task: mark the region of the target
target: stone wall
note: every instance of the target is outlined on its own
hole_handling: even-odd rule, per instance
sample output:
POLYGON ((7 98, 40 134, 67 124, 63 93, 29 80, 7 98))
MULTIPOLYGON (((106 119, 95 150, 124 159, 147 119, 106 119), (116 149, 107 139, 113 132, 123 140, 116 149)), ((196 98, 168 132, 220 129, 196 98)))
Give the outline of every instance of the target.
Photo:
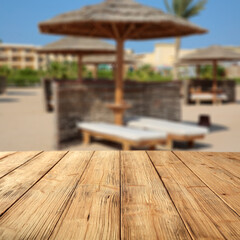
MULTIPOLYGON (((83 85, 75 81, 63 81, 55 82, 55 103, 57 118, 57 137, 58 145, 65 142, 73 139, 79 136, 76 126, 76 122, 81 121, 100 121, 112 123, 114 122, 113 112, 107 108, 107 103, 113 103, 114 99, 114 85, 113 81, 107 80, 98 80, 94 81, 85 81, 83 85)), ((126 111, 125 116, 128 117, 136 115, 147 116, 178 121, 180 121, 181 117, 180 92, 181 85, 179 82, 165 83, 142 83, 129 81, 125 81, 125 94, 124 98, 126 102, 130 104, 133 107, 126 111)))

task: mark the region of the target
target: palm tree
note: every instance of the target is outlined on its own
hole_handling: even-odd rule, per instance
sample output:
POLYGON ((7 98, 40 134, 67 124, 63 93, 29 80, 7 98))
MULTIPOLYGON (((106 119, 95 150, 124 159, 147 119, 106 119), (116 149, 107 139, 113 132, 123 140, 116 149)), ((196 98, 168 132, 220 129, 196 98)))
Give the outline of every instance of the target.
MULTIPOLYGON (((197 15, 204 9, 207 2, 207 0, 196 0, 198 1, 190 0, 172 0, 171 5, 168 0, 164 0, 165 6, 168 12, 178 17, 180 17, 188 20, 190 18, 197 15)), ((177 79, 178 77, 178 73, 176 63, 178 61, 180 48, 181 46, 181 38, 176 38, 175 45, 175 61, 173 75, 174 79, 177 79)))

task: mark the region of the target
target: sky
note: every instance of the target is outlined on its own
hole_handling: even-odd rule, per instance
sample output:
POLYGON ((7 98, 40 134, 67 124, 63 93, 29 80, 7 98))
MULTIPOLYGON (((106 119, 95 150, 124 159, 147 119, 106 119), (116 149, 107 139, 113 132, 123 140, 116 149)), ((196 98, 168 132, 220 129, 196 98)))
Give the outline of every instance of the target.
MULTIPOLYGON (((59 39, 59 36, 53 36, 40 33, 37 26, 39 22, 49 19, 59 14, 69 11, 78 9, 86 5, 99 3, 102 0, 43 0, 39 1, 35 0, 0 0, 0 38, 3 42, 8 43, 43 45, 59 39)), ((209 33, 202 35, 191 36, 182 38, 182 47, 189 49, 193 48, 206 47, 210 45, 223 45, 240 46, 240 0, 208 0, 205 10, 202 11, 199 16, 191 18, 191 22, 209 30, 209 33)), ((154 44, 160 42, 173 42, 175 39, 154 39, 156 40, 144 41, 127 41, 124 47, 133 49, 137 53, 153 52, 154 44)), ((138 0, 139 3, 158 8, 166 11, 163 0, 138 0)))

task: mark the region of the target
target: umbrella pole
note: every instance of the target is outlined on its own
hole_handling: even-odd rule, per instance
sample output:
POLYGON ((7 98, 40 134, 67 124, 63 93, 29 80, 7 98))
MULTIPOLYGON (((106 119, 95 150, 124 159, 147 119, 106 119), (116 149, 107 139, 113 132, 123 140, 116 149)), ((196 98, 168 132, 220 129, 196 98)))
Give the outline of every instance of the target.
POLYGON ((214 98, 214 103, 218 102, 217 101, 217 61, 215 61, 217 60, 213 61, 213 88, 212 86, 213 90, 214 98))
POLYGON ((200 78, 201 68, 202 67, 198 64, 196 67, 197 78, 200 78))
POLYGON ((94 79, 98 79, 98 64, 94 64, 93 77, 94 79))
POLYGON ((83 82, 82 75, 82 67, 83 69, 82 62, 82 55, 79 54, 78 57, 78 79, 80 82, 81 84, 83 82))
POLYGON ((123 104, 123 58, 124 44, 124 40, 119 38, 118 40, 117 38, 117 59, 115 79, 115 102, 116 106, 119 106, 119 109, 115 111, 115 124, 120 125, 124 124, 123 123, 123 115, 124 109, 120 108, 123 104))

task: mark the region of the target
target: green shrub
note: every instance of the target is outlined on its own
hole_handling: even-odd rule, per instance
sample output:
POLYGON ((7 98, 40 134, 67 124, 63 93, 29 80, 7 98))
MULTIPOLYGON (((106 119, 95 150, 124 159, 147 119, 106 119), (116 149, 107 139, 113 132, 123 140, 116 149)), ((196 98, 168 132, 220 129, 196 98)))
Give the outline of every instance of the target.
POLYGON ((1 66, 0 69, 0 76, 8 77, 11 73, 12 70, 7 66, 1 66))
POLYGON ((9 74, 7 79, 9 85, 20 86, 33 86, 40 83, 40 78, 39 73, 38 71, 27 68, 26 69, 16 70, 12 70, 10 74, 9 74))
MULTIPOLYGON (((43 76, 46 77, 50 78, 63 79, 76 80, 78 77, 78 66, 77 62, 65 62, 61 63, 57 62, 51 62, 48 66, 46 70, 47 71, 43 71, 43 76)), ((85 78, 89 78, 93 75, 92 74, 91 72, 87 70, 86 66, 84 66, 82 67, 83 73, 83 77, 85 78)))
MULTIPOLYGON (((200 69, 200 77, 206 79, 212 79, 213 75, 213 66, 211 65, 204 65, 206 66, 201 66, 200 69)), ((226 75, 225 68, 221 66, 218 65, 217 70, 217 77, 220 79, 225 77, 226 75)))
POLYGON ((98 70, 97 74, 99 79, 113 79, 113 71, 109 69, 98 69, 98 70))
POLYGON ((127 79, 139 81, 144 82, 161 81, 170 81, 172 80, 172 76, 170 75, 165 76, 160 73, 155 72, 150 65, 145 65, 137 69, 132 71, 128 71, 127 75, 127 79))
POLYGON ((236 84, 240 84, 240 78, 236 78, 234 79, 236 82, 236 84))

